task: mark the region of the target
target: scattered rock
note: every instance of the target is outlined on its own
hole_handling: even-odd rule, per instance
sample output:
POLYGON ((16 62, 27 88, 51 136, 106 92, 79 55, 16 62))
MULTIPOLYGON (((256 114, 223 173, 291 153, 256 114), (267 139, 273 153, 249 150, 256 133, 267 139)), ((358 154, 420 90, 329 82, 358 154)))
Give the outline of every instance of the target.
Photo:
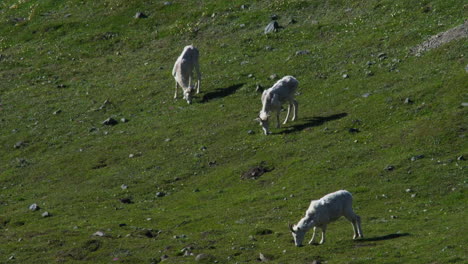
POLYGON ((466 107, 468 107, 468 102, 463 102, 462 101, 461 106, 466 107))
POLYGON ((260 253, 259 256, 259 260, 262 262, 268 262, 273 260, 273 256, 264 254, 262 253, 260 253))
POLYGON ((56 115, 61 113, 63 111, 59 109, 59 110, 54 111, 53 114, 56 115))
POLYGON ((127 123, 129 120, 125 118, 121 118, 120 121, 123 123, 127 123))
POLYGON ((280 17, 276 14, 274 14, 270 16, 271 20, 278 20, 279 18, 280 17))
POLYGON ((321 264, 321 261, 319 260, 314 260, 309 264, 321 264))
POLYGON ((387 166, 387 168, 386 166, 384 170, 388 171, 392 171, 396 168, 394 166, 390 165, 387 166))
POLYGON ((132 204, 133 203, 131 199, 132 198, 121 198, 119 199, 121 203, 128 204, 132 204))
POLYGON ((195 261, 213 262, 215 259, 215 257, 209 254, 207 254, 201 253, 203 254, 198 254, 195 259, 195 261))
POLYGON ((105 120, 101 123, 104 125, 114 126, 114 125, 118 124, 117 120, 116 120, 112 118, 109 118, 105 120))
POLYGON ((293 18, 291 18, 288 23, 289 24, 295 24, 298 22, 293 18))
POLYGON ((93 232, 92 236, 104 237, 105 235, 105 233, 101 231, 98 231, 94 233, 93 232))
POLYGON ((347 79, 349 78, 349 75, 348 74, 344 74, 343 73, 342 78, 347 79))
POLYGON ((167 1, 163 3, 165 4, 163 5, 167 6, 172 5, 172 2, 167 1))
POLYGON ((265 167, 263 161, 260 165, 252 167, 247 171, 241 175, 241 178, 244 179, 257 179, 265 173, 272 171, 274 169, 267 168, 265 167))
POLYGON ((41 216, 45 218, 45 217, 49 217, 52 215, 50 213, 46 211, 47 212, 42 213, 41 216))
POLYGON ((416 194, 411 194, 411 198, 415 198, 416 196, 416 194))
POLYGON ((246 132, 250 135, 254 134, 255 132, 253 130, 249 130, 246 132))
POLYGON ((465 67, 465 70, 468 74, 468 63, 465 67))
POLYGON ((377 56, 379 60, 382 60, 387 59, 387 54, 385 53, 379 53, 377 56))
POLYGON ((170 142, 172 140, 170 138, 166 138, 165 141, 166 142, 170 142))
POLYGON ((270 81, 271 80, 275 80, 278 79, 278 74, 273 74, 269 76, 270 81))
POLYGON ((249 6, 244 4, 239 7, 244 10, 249 9, 249 6))
POLYGON ((260 236, 272 234, 274 233, 273 230, 264 228, 260 228, 260 229, 255 230, 255 235, 260 235, 260 236))
POLYGON ((142 18, 146 18, 149 17, 145 14, 141 12, 137 12, 134 17, 134 18, 138 19, 142 18))
POLYGON ((421 154, 422 155, 418 155, 411 157, 411 161, 414 161, 424 158, 425 156, 421 154))
MULTIPOLYGON (((272 51, 273 49, 273 47, 269 46, 265 46, 265 50, 268 51, 272 51)), ((467 67, 468 67, 468 66, 467 65, 467 67)))
POLYGON ((466 158, 462 155, 460 156, 458 156, 457 159, 459 161, 464 161, 465 159, 466 158))
POLYGON ((252 74, 248 74, 247 78, 248 77, 249 78, 253 78, 255 76, 252 74))
POLYGON ((280 27, 277 21, 273 21, 271 22, 266 26, 264 30, 264 34, 268 34, 273 32, 277 32, 278 31, 280 27))
POLYGON ((366 93, 362 95, 363 98, 367 98, 372 94, 370 93, 366 93))
POLYGON ((350 133, 358 133, 361 131, 359 129, 355 128, 351 128, 347 131, 350 133))
POLYGON ((121 187, 122 190, 124 190, 128 189, 128 186, 124 184, 122 184, 121 187))
POLYGON ((161 261, 161 262, 166 260, 170 257, 166 255, 164 255, 160 257, 161 261))
POLYGON ((264 89, 262 85, 258 84, 257 83, 255 91, 258 92, 263 92, 264 89))
POLYGON ((414 103, 413 100, 409 99, 411 98, 407 98, 404 100, 404 104, 413 104, 414 103))
POLYGON ((310 54, 310 51, 308 50, 299 50, 301 51, 296 51, 295 55, 297 56, 302 55, 306 55, 310 54))
POLYGON ((36 211, 40 209, 40 207, 35 203, 34 203, 29 206, 29 210, 34 211, 36 211))
POLYGON ((157 192, 156 195, 156 197, 163 197, 167 195, 163 192, 157 192))
POLYGON ((413 192, 413 190, 409 188, 405 190, 408 194, 409 193, 413 192))
POLYGON ((13 147, 16 149, 18 149, 25 146, 25 142, 21 141, 17 142, 16 142, 13 147))

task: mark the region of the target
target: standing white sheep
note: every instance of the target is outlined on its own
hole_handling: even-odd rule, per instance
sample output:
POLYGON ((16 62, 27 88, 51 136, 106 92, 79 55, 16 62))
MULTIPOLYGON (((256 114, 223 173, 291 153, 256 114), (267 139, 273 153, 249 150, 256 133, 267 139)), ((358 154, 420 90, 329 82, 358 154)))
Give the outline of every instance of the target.
POLYGON ((288 108, 287 114, 283 124, 287 124, 286 123, 289 117, 291 106, 294 106, 294 111, 292 121, 296 120, 298 111, 298 104, 294 97, 295 92, 297 89, 299 82, 292 76, 285 76, 274 84, 272 87, 264 91, 261 98, 262 104, 262 109, 259 114, 259 118, 254 119, 259 122, 265 134, 265 135, 269 134, 269 122, 270 112, 276 112, 277 128, 280 128, 279 114, 281 110, 282 105, 287 102, 289 103, 288 108))
POLYGON ((345 190, 341 190, 326 195, 320 199, 311 201, 310 205, 304 217, 295 225, 289 225, 290 230, 292 233, 294 240, 296 246, 301 246, 306 232, 313 227, 313 233, 312 238, 309 242, 309 245, 313 243, 315 236, 315 230, 317 226, 322 229, 322 237, 320 243, 322 245, 325 241, 325 234, 327 225, 343 216, 353 224, 354 235, 353 239, 363 238, 363 234, 361 228, 361 220, 359 216, 355 214, 352 208, 352 197, 351 193, 345 190))
POLYGON ((193 71, 195 69, 197 73, 197 81, 196 86, 197 94, 200 92, 201 76, 199 64, 199 53, 198 49, 191 45, 185 47, 183 51, 176 61, 173 68, 172 74, 176 82, 175 87, 175 91, 174 100, 177 96, 178 85, 180 85, 182 89, 183 93, 183 98, 188 102, 186 103, 191 104, 192 99, 192 95, 196 88, 191 84, 194 76, 193 71))

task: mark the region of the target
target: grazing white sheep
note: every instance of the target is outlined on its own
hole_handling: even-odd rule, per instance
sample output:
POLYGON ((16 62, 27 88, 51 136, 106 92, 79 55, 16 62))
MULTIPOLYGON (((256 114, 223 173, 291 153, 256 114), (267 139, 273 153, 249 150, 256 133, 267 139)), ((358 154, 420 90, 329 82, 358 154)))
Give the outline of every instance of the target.
POLYGON ((325 241, 325 234, 327 225, 343 216, 353 224, 354 235, 353 239, 363 238, 363 234, 361 228, 361 218, 353 212, 352 205, 352 197, 351 193, 345 190, 341 190, 326 195, 320 199, 311 201, 310 205, 304 217, 295 225, 288 224, 292 233, 296 246, 301 246, 306 232, 313 227, 313 233, 312 238, 309 242, 309 245, 313 243, 315 236, 315 230, 317 226, 322 229, 322 237, 320 243, 322 245, 325 241))
POLYGON ((283 124, 287 124, 286 123, 289 117, 291 106, 294 106, 294 111, 292 121, 296 120, 298 111, 298 104, 294 97, 295 92, 297 89, 299 82, 292 76, 285 76, 274 84, 272 87, 264 91, 261 98, 262 104, 262 109, 259 114, 259 118, 254 119, 259 122, 265 134, 265 135, 269 134, 269 122, 270 112, 276 112, 277 128, 281 127, 280 126, 279 115, 281 110, 281 106, 286 103, 289 103, 288 108, 287 114, 283 124))
POLYGON ((185 47, 183 51, 176 61, 173 69, 172 74, 176 81, 175 88, 175 92, 174 99, 178 98, 177 97, 177 92, 179 84, 182 88, 183 94, 183 98, 188 102, 186 103, 191 104, 193 92, 195 91, 195 87, 191 84, 194 78, 193 70, 197 71, 197 79, 196 88, 197 94, 200 92, 201 76, 199 64, 199 53, 198 49, 191 45, 185 47))

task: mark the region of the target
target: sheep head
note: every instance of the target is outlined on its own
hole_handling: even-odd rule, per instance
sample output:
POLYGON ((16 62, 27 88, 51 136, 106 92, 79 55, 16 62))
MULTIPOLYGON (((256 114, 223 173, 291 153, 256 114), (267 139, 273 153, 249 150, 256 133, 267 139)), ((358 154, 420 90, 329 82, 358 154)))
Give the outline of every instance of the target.
POLYGON ((303 242, 305 236, 306 230, 303 230, 295 225, 290 224, 288 225, 292 235, 293 236, 295 245, 298 247, 302 246, 302 242, 303 242))
POLYGON ((259 116, 254 120, 258 122, 259 122, 260 126, 261 125, 265 135, 268 135, 270 133, 269 130, 269 115, 263 111, 260 111, 260 112, 259 116))

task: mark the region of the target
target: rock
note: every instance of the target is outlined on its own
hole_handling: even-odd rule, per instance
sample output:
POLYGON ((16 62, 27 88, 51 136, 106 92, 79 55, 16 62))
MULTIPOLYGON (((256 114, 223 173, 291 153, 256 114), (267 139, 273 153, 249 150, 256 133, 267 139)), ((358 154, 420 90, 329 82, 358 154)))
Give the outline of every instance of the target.
POLYGON ((458 161, 464 161, 465 159, 463 155, 459 156, 457 158, 458 161))
POLYGON ((262 85, 258 84, 257 83, 255 91, 258 92, 263 92, 264 88, 263 89, 262 85))
POLYGON ((268 262, 273 260, 273 257, 270 255, 268 255, 261 253, 259 255, 259 260, 262 262, 268 262))
POLYGON ((164 255, 160 257, 161 261, 161 262, 166 260, 170 257, 166 255, 164 255))
POLYGON ((249 78, 253 78, 255 76, 252 74, 248 74, 247 78, 248 77, 249 78))
POLYGON ((468 74, 468 63, 465 67, 465 70, 468 74))
POLYGON ((29 206, 29 210, 34 211, 36 211, 40 209, 40 207, 35 203, 34 203, 29 206))
POLYGON ((416 194, 411 194, 411 198, 415 198, 416 196, 416 194))
POLYGON ((289 24, 295 24, 298 22, 293 18, 291 18, 288 23, 289 24))
POLYGON ((380 59, 378 60, 383 60, 387 58, 387 54, 382 52, 383 53, 380 53, 376 56, 380 59))
POLYGON ((413 104, 414 103, 410 98, 406 98, 404 102, 404 104, 413 104))
POLYGON ((16 149, 18 149, 26 145, 25 144, 23 141, 18 141, 20 142, 16 142, 13 147, 16 149))
POLYGON ((418 155, 411 157, 411 161, 414 161, 424 158, 424 155, 418 155))
POLYGON ((255 132, 253 130, 249 130, 246 132, 250 135, 254 134, 255 132))
POLYGON ((306 55, 310 54, 310 51, 308 50, 299 50, 301 51, 296 51, 295 55, 297 56, 302 55, 306 55))
POLYGON ((343 73, 342 78, 346 79, 350 77, 349 76, 348 74, 344 74, 343 73))
POLYGON ((249 5, 246 5, 244 4, 239 7, 244 10, 249 9, 249 5))
POLYGON ((198 254, 195 259, 195 261, 199 261, 212 262, 215 260, 215 257, 209 254, 207 254, 201 253, 203 254, 198 254))
POLYGON ((170 138, 166 138, 165 141, 166 142, 170 142, 172 140, 170 138))
POLYGON ((387 168, 386 166, 384 170, 389 171, 393 171, 395 169, 394 166, 390 165, 387 166, 387 168))
POLYGON ((49 217, 52 215, 50 213, 46 211, 47 212, 42 213, 41 216, 45 218, 45 217, 49 217))
POLYGON ((319 260, 314 260, 309 264, 321 264, 321 261, 319 260))
POLYGON ((408 194, 409 193, 413 192, 413 190, 409 188, 405 190, 408 194))
POLYGON ((163 3, 165 4, 163 5, 167 6, 172 5, 172 2, 167 1, 163 3))
POLYGON ((463 102, 462 101, 461 106, 466 107, 468 107, 468 102, 463 102))
POLYGON ((62 112, 63 111, 59 109, 59 110, 54 111, 53 114, 56 115, 62 112))
POLYGON ((280 17, 276 14, 274 14, 270 16, 271 20, 278 20, 279 18, 280 17))
POLYGON ((163 192, 157 192, 156 195, 156 197, 163 197, 167 195, 163 192))
POLYGON ((127 123, 129 120, 125 118, 121 118, 120 121, 123 123, 127 123))
POLYGON ((132 204, 133 203, 130 198, 121 198, 119 199, 121 203, 130 204, 132 204))
POLYGON ((117 120, 116 120, 112 118, 109 118, 105 120, 101 123, 104 125, 114 126, 114 125, 118 124, 117 120))
POLYGON ((270 81, 271 80, 275 80, 278 79, 278 74, 273 74, 269 76, 270 81))
POLYGON ((122 190, 124 190, 128 189, 128 186, 124 184, 122 184, 121 187, 122 190))
POLYGON ((362 95, 363 98, 367 98, 372 94, 370 93, 366 93, 362 95))
POLYGON ((277 32, 280 27, 278 23, 279 22, 273 21, 271 22, 266 26, 264 30, 264 34, 268 34, 273 32, 277 32))
POLYGON ((134 18, 138 19, 142 18, 146 18, 149 17, 145 14, 141 12, 137 12, 134 17, 134 18))
POLYGON ((93 232, 92 236, 104 237, 105 235, 105 233, 101 231, 98 231, 94 233, 93 232))
POLYGON ((353 133, 358 133, 361 131, 359 129, 355 128, 350 128, 348 131, 348 132, 353 133))

